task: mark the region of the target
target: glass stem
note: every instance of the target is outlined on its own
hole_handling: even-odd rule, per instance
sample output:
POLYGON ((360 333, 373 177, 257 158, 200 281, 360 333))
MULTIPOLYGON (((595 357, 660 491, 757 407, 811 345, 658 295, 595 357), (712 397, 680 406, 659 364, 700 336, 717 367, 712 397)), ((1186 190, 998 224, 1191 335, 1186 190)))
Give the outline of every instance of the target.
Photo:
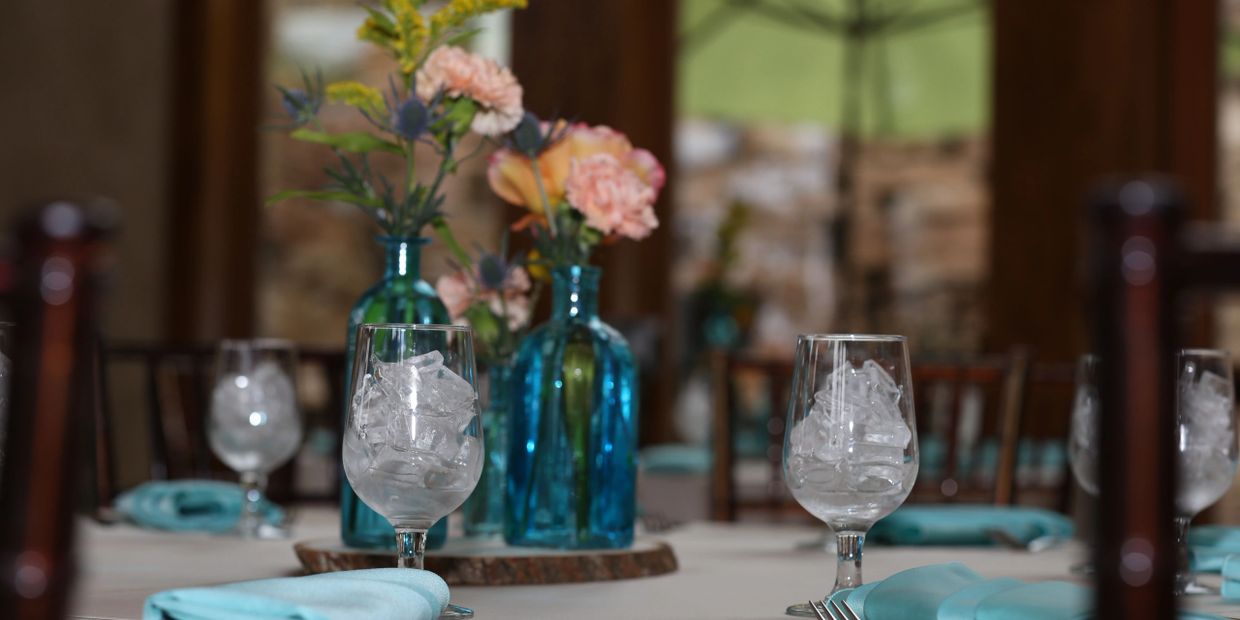
POLYGON ((1183 516, 1177 516, 1174 521, 1175 525, 1177 546, 1177 564, 1176 587, 1177 594, 1184 594, 1193 581, 1190 560, 1190 555, 1187 538, 1191 517, 1183 516))
POLYGON ((862 556, 865 534, 861 532, 841 532, 836 535, 837 547, 837 571, 835 584, 832 593, 862 585, 862 556))
POLYGON ((241 528, 244 533, 256 534, 264 520, 262 512, 262 504, 266 479, 265 475, 255 472, 247 472, 242 474, 241 481, 243 492, 243 503, 241 519, 241 528))
POLYGON ((427 534, 427 529, 417 529, 395 526, 397 549, 397 567, 402 568, 408 568, 423 569, 427 534))

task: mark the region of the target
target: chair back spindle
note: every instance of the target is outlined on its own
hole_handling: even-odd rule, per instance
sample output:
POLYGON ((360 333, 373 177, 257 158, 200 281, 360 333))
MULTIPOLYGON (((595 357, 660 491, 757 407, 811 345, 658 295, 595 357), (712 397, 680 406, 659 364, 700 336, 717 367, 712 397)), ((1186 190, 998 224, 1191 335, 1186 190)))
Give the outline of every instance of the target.
POLYGON ((93 349, 97 341, 95 298, 97 276, 103 264, 101 234, 91 223, 91 214, 81 205, 63 201, 49 204, 20 226, 19 253, 13 297, 16 318, 14 369, 0 489, 0 608, 8 619, 28 620, 64 617, 72 578, 72 556, 79 453, 89 448, 86 431, 91 429, 95 413, 93 349))
POLYGON ((1100 195, 1093 206, 1092 287, 1097 295, 1093 320, 1097 349, 1103 362, 1099 367, 1101 440, 1097 539, 1095 551, 1097 617, 1134 620, 1175 617, 1176 550, 1173 529, 1176 458, 1174 444, 1175 432, 1174 355, 1177 345, 1173 314, 1177 293, 1176 270, 1180 261, 1177 235, 1183 206, 1180 197, 1169 185, 1156 181, 1136 180, 1116 185, 1100 195))

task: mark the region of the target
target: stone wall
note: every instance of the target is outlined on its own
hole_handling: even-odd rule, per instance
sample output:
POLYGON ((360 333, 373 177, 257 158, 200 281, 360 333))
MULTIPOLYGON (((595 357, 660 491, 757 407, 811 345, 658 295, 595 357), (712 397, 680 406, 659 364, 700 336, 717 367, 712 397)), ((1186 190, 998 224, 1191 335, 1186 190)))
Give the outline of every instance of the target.
POLYGON ((983 175, 986 151, 981 139, 932 142, 866 141, 862 146, 855 173, 857 209, 847 228, 848 239, 841 257, 832 227, 839 212, 834 173, 837 142, 825 128, 810 126, 741 126, 697 120, 682 121, 678 136, 679 179, 675 228, 678 239, 675 278, 677 294, 683 294, 712 273, 716 232, 729 204, 738 201, 750 208, 749 222, 738 240, 739 258, 726 277, 732 287, 756 293, 763 302, 756 321, 754 347, 786 352, 797 333, 809 331, 882 331, 908 334, 916 350, 938 353, 979 351, 982 334, 982 296, 988 256, 988 203, 983 175))

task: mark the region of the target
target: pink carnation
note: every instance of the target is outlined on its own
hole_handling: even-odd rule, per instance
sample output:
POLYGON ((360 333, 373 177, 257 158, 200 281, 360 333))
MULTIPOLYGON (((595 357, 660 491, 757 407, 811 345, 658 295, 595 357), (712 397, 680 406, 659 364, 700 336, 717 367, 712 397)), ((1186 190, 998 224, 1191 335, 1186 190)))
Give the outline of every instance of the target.
POLYGON ((587 224, 606 235, 617 234, 636 240, 646 238, 659 224, 653 208, 657 195, 656 189, 646 182, 614 156, 608 153, 598 153, 587 157, 573 160, 565 183, 566 197, 571 205, 585 216, 587 224))
POLYGON ((460 270, 441 276, 436 282, 436 292, 454 321, 459 320, 474 302, 473 286, 467 274, 460 270))
POLYGON ((440 277, 436 282, 436 292, 445 305, 454 322, 465 324, 468 322, 464 315, 475 303, 485 303, 495 317, 505 317, 510 330, 518 330, 528 323, 532 311, 529 295, 532 284, 527 272, 524 268, 517 266, 509 270, 500 291, 488 290, 479 285, 475 275, 459 270, 440 277))
POLYGON ((416 90, 418 97, 424 101, 429 101, 441 90, 449 97, 469 97, 481 106, 471 125, 472 131, 487 136, 495 136, 508 132, 518 125, 524 113, 522 102, 523 93, 522 88, 510 70, 489 59, 473 54, 459 47, 445 45, 432 52, 416 75, 416 90))

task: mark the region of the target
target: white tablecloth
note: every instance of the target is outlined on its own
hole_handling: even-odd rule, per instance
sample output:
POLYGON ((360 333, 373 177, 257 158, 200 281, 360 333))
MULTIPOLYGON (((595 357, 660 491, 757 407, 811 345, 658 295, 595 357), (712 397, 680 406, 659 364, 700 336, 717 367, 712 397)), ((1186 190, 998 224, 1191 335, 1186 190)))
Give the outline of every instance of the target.
MULTIPOLYGON (((476 609, 478 619, 710 619, 781 619, 786 605, 826 594, 834 577, 834 557, 820 551, 796 551, 795 546, 819 533, 805 526, 701 524, 675 529, 663 536, 676 550, 681 569, 669 575, 636 580, 551 586, 453 587, 453 601, 476 609)), ((145 597, 163 589, 299 574, 299 564, 288 541, 250 541, 218 536, 151 532, 124 525, 103 526, 85 522, 79 530, 80 568, 72 617, 86 619, 137 620, 145 597)), ((1083 548, 1075 544, 1036 554, 996 549, 871 547, 865 550, 865 578, 878 579, 908 567, 959 560, 987 577, 1015 577, 1026 580, 1071 579, 1068 566, 1081 559, 1083 548)), ((337 513, 329 509, 301 510, 294 525, 294 539, 315 539, 338 535, 337 513)), ((1240 618, 1240 604, 1225 604, 1216 597, 1196 597, 1194 607, 1240 618)))

